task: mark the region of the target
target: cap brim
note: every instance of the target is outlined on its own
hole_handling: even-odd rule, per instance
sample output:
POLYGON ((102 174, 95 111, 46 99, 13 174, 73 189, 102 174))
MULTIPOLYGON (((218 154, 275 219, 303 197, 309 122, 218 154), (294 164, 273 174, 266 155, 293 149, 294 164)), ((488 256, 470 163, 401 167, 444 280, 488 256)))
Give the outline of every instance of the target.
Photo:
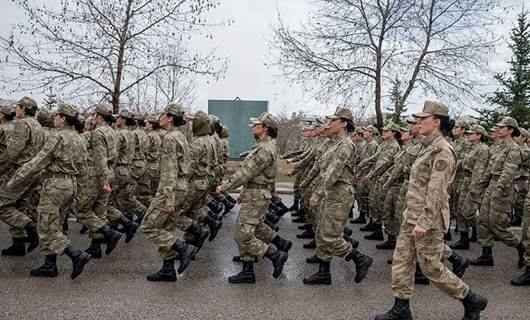
POLYGON ((417 113, 414 113, 412 116, 416 118, 425 118, 433 115, 433 114, 425 112, 421 112, 417 113))
POLYGON ((326 116, 326 119, 331 120, 341 119, 340 118, 340 117, 333 115, 329 115, 331 116, 326 116))
POLYGON ((417 121, 408 119, 408 120, 405 121, 409 124, 416 124, 419 122, 417 121))

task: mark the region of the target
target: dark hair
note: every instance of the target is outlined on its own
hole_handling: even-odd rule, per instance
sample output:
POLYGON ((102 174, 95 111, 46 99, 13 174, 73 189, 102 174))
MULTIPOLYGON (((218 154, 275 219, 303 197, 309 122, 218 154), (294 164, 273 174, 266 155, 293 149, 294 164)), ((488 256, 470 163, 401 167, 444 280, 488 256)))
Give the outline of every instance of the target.
POLYGON ((355 127, 353 121, 350 119, 341 118, 341 120, 347 123, 346 130, 346 132, 351 133, 355 131, 355 127))
POLYGON ((171 114, 167 113, 166 115, 169 117, 171 117, 173 121, 172 121, 174 126, 178 127, 186 124, 187 123, 184 117, 179 115, 180 116, 178 116, 171 114))
POLYGON ((160 126, 159 122, 149 121, 147 122, 150 123, 152 126, 153 130, 157 130, 161 127, 160 126))
POLYGON ((481 134, 480 142, 481 141, 482 142, 486 142, 488 139, 489 138, 485 135, 481 134))
POLYGON ((10 113, 8 114, 4 114, 4 119, 7 121, 11 121, 15 118, 16 114, 14 113, 10 113))
POLYGON ((100 115, 106 123, 110 125, 116 121, 114 120, 116 120, 112 114, 107 114, 97 113, 97 115, 100 115))
POLYGON ((135 120, 131 118, 122 117, 126 120, 125 121, 126 126, 130 127, 135 125, 135 120))
POLYGON ((451 119, 449 116, 439 115, 433 115, 434 118, 440 120, 440 130, 443 136, 448 136, 452 134, 452 129, 454 128, 455 124, 455 120, 451 119))
POLYGON ((74 127, 79 133, 82 133, 84 129, 84 126, 77 116, 74 117, 60 113, 59 113, 61 116, 65 118, 67 124, 74 127))
POLYGON ((521 133, 518 127, 515 127, 509 126, 507 127, 513 130, 511 136, 514 137, 518 137, 522 134, 521 133))
POLYGON ((29 107, 24 107, 25 111, 25 113, 27 116, 34 117, 36 114, 38 109, 37 107, 27 108, 29 107))
POLYGON ((136 120, 136 122, 137 126, 141 126, 141 127, 145 126, 145 121, 141 119, 140 119, 136 120))
POLYGON ((273 139, 277 138, 278 134, 278 128, 272 127, 268 127, 267 125, 268 135, 273 139))
POLYGON ((214 122, 213 124, 213 128, 216 133, 220 136, 221 135, 223 130, 221 124, 218 122, 214 122))
POLYGON ((395 131, 394 134, 394 136, 399 145, 402 145, 403 144, 403 140, 401 138, 401 132, 399 131, 395 131))

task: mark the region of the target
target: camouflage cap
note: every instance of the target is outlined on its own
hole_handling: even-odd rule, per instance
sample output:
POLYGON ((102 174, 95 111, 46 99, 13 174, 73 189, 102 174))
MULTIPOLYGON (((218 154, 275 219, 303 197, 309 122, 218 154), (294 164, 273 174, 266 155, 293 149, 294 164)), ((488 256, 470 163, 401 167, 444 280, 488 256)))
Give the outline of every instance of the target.
POLYGON ((476 125, 472 125, 469 129, 464 132, 469 133, 476 133, 481 134, 485 136, 487 136, 487 133, 485 129, 480 125, 474 124, 476 125))
POLYGON ((62 103, 60 103, 56 112, 56 114, 61 114, 66 115, 72 117, 77 117, 79 113, 79 112, 76 107, 70 104, 62 103))
POLYGON ((36 120, 42 125, 40 126, 49 127, 53 127, 53 118, 51 113, 46 109, 41 109, 36 115, 36 120))
POLYGON ((117 116, 119 117, 132 119, 133 117, 132 113, 127 109, 125 108, 121 108, 117 116))
POLYGON ((349 109, 341 107, 337 107, 335 112, 334 114, 330 116, 326 116, 326 118, 331 120, 340 119, 345 119, 354 121, 353 120, 353 115, 351 111, 349 109))
POLYGON ((529 137, 530 139, 530 132, 528 130, 521 127, 520 126, 519 130, 521 134, 522 137, 523 135, 523 137, 528 139, 529 137))
POLYGON ((98 113, 104 115, 110 115, 112 114, 112 110, 111 107, 103 104, 96 104, 94 108, 94 113, 98 113))
POLYGON ((208 114, 201 110, 198 111, 194 113, 196 114, 191 115, 187 115, 185 116, 189 119, 194 119, 198 117, 204 117, 210 119, 208 120, 212 120, 210 116, 208 114))
POLYGON ((408 119, 405 121, 409 124, 417 124, 420 122, 415 118, 413 117, 408 119))
POLYGON ((144 114, 141 114, 143 113, 137 111, 132 113, 132 117, 134 120, 141 121, 145 120, 145 118, 144 114))
POLYGON ((425 118, 434 115, 448 116, 449 112, 449 111, 448 107, 443 104, 439 102, 433 101, 425 101, 424 106, 422 112, 417 113, 413 114, 413 117, 420 118, 425 118))
MULTIPOLYGON (((334 119, 329 119, 329 120, 322 124, 321 127, 323 129, 330 129, 331 127, 331 121, 334 119)), ((335 119, 337 119, 336 117, 335 119)))
POLYGON ((494 126, 488 130, 491 132, 496 132, 498 129, 498 127, 496 126, 494 126))
POLYGON ((176 116, 182 116, 185 114, 185 110, 184 109, 181 105, 176 102, 169 102, 164 111, 169 114, 176 116))
POLYGON ((93 119, 93 117, 92 116, 88 116, 84 121, 86 123, 92 123, 93 119))
POLYGON ((250 118, 251 124, 248 126, 252 127, 254 125, 262 125, 262 124, 272 128, 277 128, 278 126, 278 122, 279 122, 277 118, 271 114, 267 112, 263 112, 258 118, 250 118))
POLYGON ((375 135, 379 134, 379 130, 374 126, 372 125, 370 125, 366 127, 362 127, 362 130, 365 131, 371 132, 374 136, 375 135))
POLYGON ((214 123, 219 122, 219 118, 217 116, 213 115, 209 115, 211 122, 214 123))
POLYGON ((16 105, 22 106, 28 108, 37 108, 37 104, 35 100, 29 97, 26 96, 16 102, 16 105))
POLYGON ((357 134, 362 134, 363 130, 362 127, 355 127, 354 133, 357 134))
POLYGON ((518 123, 514 118, 507 116, 502 119, 500 123, 496 124, 497 127, 518 127, 518 123))
POLYGON ((149 114, 151 115, 146 116, 145 121, 150 122, 158 123, 159 121, 159 116, 154 114, 149 114))
POLYGON ((407 127, 401 127, 400 130, 402 132, 411 132, 411 129, 407 127))
POLYGON ((302 131, 311 131, 316 127, 312 124, 307 124, 302 127, 302 131))
POLYGON ((327 118, 325 117, 321 117, 317 118, 315 123, 314 124, 315 126, 319 126, 326 123, 327 122, 327 118))
POLYGON ((5 105, 7 106, 2 106, 0 109, 0 113, 2 113, 8 115, 9 115, 15 112, 15 111, 12 105, 5 105))
POLYGON ((470 125, 468 121, 461 119, 460 119, 456 121, 455 126, 456 127, 464 128, 464 129, 468 130, 470 129, 470 125))
POLYGON ((399 132, 400 130, 400 126, 392 122, 389 122, 386 126, 382 128, 382 131, 390 131, 399 132))

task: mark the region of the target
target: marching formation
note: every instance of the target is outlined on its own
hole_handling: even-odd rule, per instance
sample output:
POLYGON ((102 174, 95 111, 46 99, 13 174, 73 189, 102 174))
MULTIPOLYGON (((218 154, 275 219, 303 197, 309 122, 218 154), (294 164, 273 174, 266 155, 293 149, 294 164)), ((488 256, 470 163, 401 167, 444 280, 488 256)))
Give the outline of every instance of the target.
POLYGON ((293 243, 280 235, 277 224, 285 213, 293 210, 302 232, 296 237, 309 240, 303 248, 314 249, 314 254, 306 259, 307 263, 318 264, 318 271, 302 280, 305 285, 328 285, 332 283, 331 260, 336 257, 351 261, 356 272, 355 282, 360 283, 366 278, 374 260, 358 250, 359 245, 347 223, 364 224, 359 231, 370 232, 363 239, 380 241, 376 249, 394 250, 393 258, 387 261, 392 267, 392 292, 395 298, 394 307, 375 319, 413 319, 408 305, 415 284, 433 284, 449 296, 462 301, 465 309, 464 319, 479 319, 488 302, 461 280, 468 266, 493 266, 492 248, 496 239, 513 248, 518 267, 527 267, 522 275, 512 280, 512 285, 530 285, 530 196, 528 184, 530 175, 530 132, 518 126, 516 119, 507 117, 488 132, 480 125, 450 119, 448 107, 438 102, 426 101, 422 112, 414 114, 405 128, 390 122, 379 131, 375 126, 354 127, 352 112, 344 107, 304 128, 300 150, 279 156, 275 141, 278 134, 278 119, 265 111, 259 118, 251 118, 250 129, 256 140, 233 175, 226 176, 229 150, 228 129, 216 117, 200 111, 188 116, 178 103, 169 103, 161 114, 146 116, 123 109, 115 116, 107 105, 97 104, 83 122, 74 105, 60 104, 53 114, 39 109, 33 99, 26 97, 0 108, 0 219, 8 225, 13 244, 1 252, 3 256, 23 256, 37 248, 44 257, 44 264, 29 273, 35 277, 54 277, 58 275, 56 255, 66 254, 72 261, 72 278, 78 277, 88 262, 112 253, 121 239, 128 244, 139 231, 158 248, 162 263, 161 269, 147 276, 148 281, 174 281, 190 264, 206 242, 214 240, 222 226, 223 217, 239 202, 240 206, 234 237, 240 254, 232 259, 243 264, 241 272, 228 278, 229 283, 252 283, 256 281, 253 265, 262 257, 271 261, 274 279, 280 277, 293 243), (292 164, 288 175, 294 176, 294 205, 289 209, 275 192, 277 164, 281 158, 292 164), (91 240, 89 248, 81 250, 67 238, 68 216, 75 217, 91 240), (470 261, 452 250, 468 250, 476 242, 483 250, 480 256, 470 261), (454 219, 461 239, 452 243, 450 226, 454 219), (509 227, 522 224, 522 239, 509 227), (242 187, 237 201, 227 193, 242 187), (183 239, 177 237, 177 229, 184 231, 183 239), (354 206, 360 214, 353 220, 354 206))

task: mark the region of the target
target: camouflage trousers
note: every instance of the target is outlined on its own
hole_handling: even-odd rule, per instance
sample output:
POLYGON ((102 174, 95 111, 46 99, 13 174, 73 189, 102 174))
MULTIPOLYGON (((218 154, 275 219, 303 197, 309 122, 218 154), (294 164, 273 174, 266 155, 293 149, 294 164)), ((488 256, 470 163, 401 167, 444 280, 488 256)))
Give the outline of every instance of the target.
MULTIPOLYGON (((189 185, 189 189, 187 193, 184 197, 182 204, 182 212, 181 214, 191 219, 195 224, 201 224, 208 213, 207 204, 207 198, 209 187, 209 182, 207 178, 201 179, 191 179, 189 185)), ((184 235, 185 240, 190 240, 194 238, 188 231, 184 235)), ((192 225, 187 225, 178 225, 179 229, 185 230, 192 225)))
POLYGON ((526 266, 530 266, 530 191, 527 195, 525 202, 524 210, 524 214, 522 220, 522 242, 525 248, 525 255, 524 257, 526 266))
POLYGON ((306 221, 308 224, 312 224, 315 228, 316 227, 317 221, 316 217, 317 215, 317 210, 318 206, 316 207, 310 207, 309 205, 309 201, 320 181, 320 177, 316 177, 307 188, 304 193, 302 199, 305 210, 305 215, 306 221))
POLYGON ((514 189, 511 187, 501 191, 496 191, 497 182, 495 178, 490 183, 483 196, 483 200, 481 206, 478 219, 478 233, 479 245, 482 247, 493 247, 495 237, 510 247, 515 247, 520 241, 519 237, 510 228, 511 212, 514 196, 514 189))
POLYGON ((39 216, 38 221, 39 247, 40 251, 43 255, 62 254, 71 243, 62 230, 62 226, 67 211, 73 204, 77 186, 75 179, 68 177, 52 177, 44 180, 42 192, 38 207, 39 216))
POLYGON ((152 168, 148 165, 142 177, 138 180, 138 184, 136 190, 136 197, 144 206, 148 207, 152 199, 155 195, 158 188, 159 180, 160 179, 158 166, 154 164, 152 168))
POLYGON ((353 249, 352 244, 343 238, 344 228, 347 222, 349 213, 353 199, 353 187, 342 183, 338 183, 333 186, 331 190, 328 190, 326 196, 321 201, 321 206, 318 212, 318 221, 316 225, 315 237, 316 249, 315 253, 317 257, 324 261, 330 261, 333 256, 340 257, 344 257, 350 253, 353 249))
MULTIPOLYGON (((396 200, 395 209, 395 215, 398 217, 399 221, 403 221, 403 214, 406 208, 406 196, 408 189, 409 182, 406 178, 402 183, 398 192, 398 195, 396 200)), ((401 223, 400 224, 398 230, 400 229, 401 223)))
MULTIPOLYGON (((42 186, 41 185, 40 176, 31 176, 16 185, 6 186, 9 179, 5 179, 5 184, 2 185, 0 192, 0 220, 9 225, 9 232, 13 238, 23 238, 27 236, 24 227, 30 222, 36 222, 38 218, 37 206, 39 201, 42 186)), ((16 170, 12 169, 10 172, 9 178, 16 170)))
POLYGON ((383 221, 385 228, 386 232, 390 235, 397 236, 399 232, 400 226, 402 222, 402 213, 398 213, 397 209, 397 205, 400 191, 402 184, 398 182, 391 185, 386 193, 386 197, 384 201, 383 210, 383 221))
POLYGON ((524 208, 526 196, 528 192, 527 183, 526 185, 527 180, 526 178, 523 180, 518 180, 514 181, 514 192, 515 194, 514 199, 513 210, 516 215, 520 218, 522 218, 524 213, 524 208))
POLYGON ((142 219, 147 208, 135 197, 136 182, 132 178, 129 168, 120 164, 115 170, 115 177, 111 185, 112 191, 110 196, 107 214, 108 221, 112 225, 117 225, 121 217, 125 214, 134 214, 142 219))
POLYGON ((452 219, 458 217, 459 201, 459 197, 461 196, 460 191, 461 185, 463 181, 464 176, 461 170, 458 170, 453 181, 449 186, 448 190, 449 196, 449 201, 450 219, 452 219))
POLYGON ((442 262, 445 249, 444 238, 444 232, 430 230, 424 237, 412 237, 412 231, 414 226, 403 222, 401 227, 393 257, 392 270, 392 290, 394 297, 408 300, 412 295, 414 288, 415 263, 418 262, 425 276, 438 288, 450 297, 461 300, 466 296, 469 290, 468 285, 450 271, 442 262))
POLYGON ((371 184, 370 182, 359 181, 357 187, 356 193, 359 212, 363 212, 367 214, 369 213, 369 209, 370 199, 369 197, 371 184))
POLYGON ((302 181, 302 177, 301 173, 297 173, 294 177, 293 188, 294 200, 299 200, 301 199, 302 193, 300 189, 300 185, 302 181))
POLYGON ((192 219, 182 214, 182 202, 187 193, 185 190, 176 192, 174 205, 175 211, 171 214, 166 213, 163 208, 161 208, 151 205, 147 210, 144 218, 142 222, 141 229, 145 236, 158 247, 159 254, 162 259, 166 260, 175 258, 176 254, 171 248, 177 239, 176 232, 177 229, 184 231, 194 224, 192 219))
POLYGON ((89 175, 76 196, 77 201, 74 207, 74 213, 78 222, 88 228, 90 238, 97 239, 103 238, 103 235, 97 231, 107 224, 107 207, 110 195, 109 193, 104 193, 102 190, 103 186, 100 181, 99 177, 96 175, 89 175))
POLYGON ((237 219, 234 238, 238 246, 239 254, 243 261, 253 262, 255 257, 263 257, 276 234, 270 227, 266 225, 264 221, 271 198, 270 191, 265 189, 250 189, 244 188, 240 195, 241 199, 241 205, 237 219))
POLYGON ((460 186, 459 199, 458 210, 456 210, 456 214, 458 229, 461 231, 466 231, 473 227, 477 227, 478 217, 477 212, 480 206, 480 200, 473 197, 469 189, 469 184, 470 180, 469 177, 464 177, 460 186))
POLYGON ((387 194, 387 192, 382 191, 383 182, 379 178, 372 183, 370 190, 369 197, 369 207, 370 217, 375 220, 374 223, 383 223, 383 217, 384 205, 387 194))

